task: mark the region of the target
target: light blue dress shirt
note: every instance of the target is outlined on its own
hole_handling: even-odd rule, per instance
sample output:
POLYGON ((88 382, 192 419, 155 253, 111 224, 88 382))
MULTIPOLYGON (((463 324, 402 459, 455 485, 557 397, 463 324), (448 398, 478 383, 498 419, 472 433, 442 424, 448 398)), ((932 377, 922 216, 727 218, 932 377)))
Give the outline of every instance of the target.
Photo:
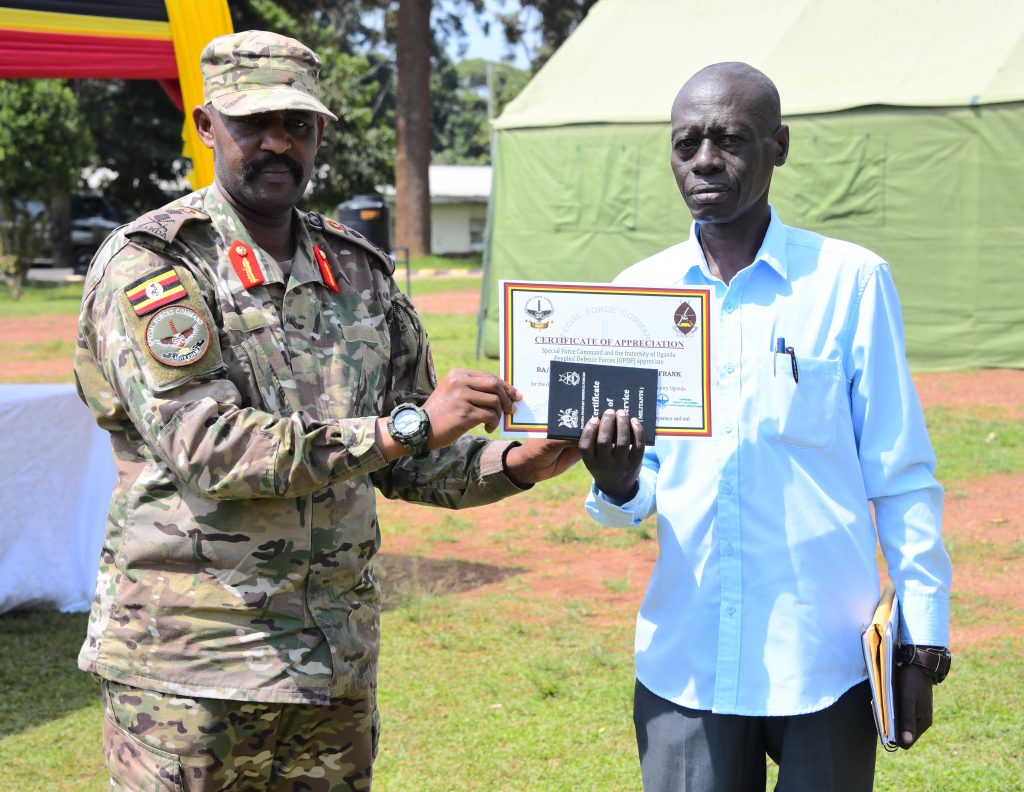
POLYGON ((622 285, 711 287, 712 438, 661 438, 647 450, 636 496, 619 508, 594 488, 585 503, 589 513, 604 525, 628 527, 657 512, 659 553, 638 617, 635 643, 637 679, 656 695, 689 708, 753 716, 802 714, 826 708, 867 675, 859 641, 879 596, 873 504, 880 545, 903 608, 905 641, 948 646, 948 595, 952 567, 941 541, 942 490, 933 475, 935 460, 906 361, 900 308, 887 263, 863 248, 781 224, 774 211, 755 263, 738 273, 728 286, 710 273, 693 227, 690 238, 630 267, 614 281, 622 285), (799 380, 794 382, 789 355, 772 356, 779 336, 796 352, 799 380))

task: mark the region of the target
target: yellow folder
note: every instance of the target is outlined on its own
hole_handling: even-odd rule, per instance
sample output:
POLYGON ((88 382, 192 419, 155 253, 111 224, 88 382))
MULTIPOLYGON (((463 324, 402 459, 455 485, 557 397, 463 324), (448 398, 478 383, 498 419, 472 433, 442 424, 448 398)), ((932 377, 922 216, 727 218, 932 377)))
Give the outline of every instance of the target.
POLYGON ((895 654, 899 641, 899 629, 900 625, 899 604, 893 585, 889 583, 882 592, 872 619, 862 635, 862 646, 872 694, 872 708, 875 722, 881 743, 886 750, 894 752, 898 748, 896 737, 894 676, 895 654))

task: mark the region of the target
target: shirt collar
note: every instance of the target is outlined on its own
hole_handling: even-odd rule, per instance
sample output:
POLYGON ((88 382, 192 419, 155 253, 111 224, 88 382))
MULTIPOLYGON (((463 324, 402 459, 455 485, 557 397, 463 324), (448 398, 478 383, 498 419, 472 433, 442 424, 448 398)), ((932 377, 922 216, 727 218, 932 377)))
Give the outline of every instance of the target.
POLYGON ((291 280, 297 284, 318 283, 323 284, 323 278, 318 265, 315 261, 313 249, 313 242, 310 237, 305 222, 297 210, 293 210, 295 215, 293 219, 293 226, 296 230, 297 240, 296 251, 292 263, 291 280))
MULTIPOLYGON (((778 273, 783 279, 787 277, 786 245, 787 239, 786 228, 779 219, 774 207, 770 207, 771 216, 769 225, 752 266, 762 261, 778 273)), ((694 270, 698 270, 707 281, 714 280, 699 242, 699 223, 693 221, 691 225, 690 238, 684 243, 685 261, 691 262, 686 274, 690 274, 694 270)))
MULTIPOLYGON (((221 239, 223 250, 227 251, 232 242, 240 242, 254 251, 260 268, 265 278, 264 284, 276 283, 283 284, 284 278, 279 266, 267 253, 254 242, 248 231, 237 215, 233 208, 223 196, 215 183, 206 190, 203 202, 203 209, 211 218, 213 227, 221 239)), ((245 286, 236 277, 237 285, 244 290, 245 286)))
MULTIPOLYGON (((206 190, 202 207, 211 217, 214 227, 226 246, 237 240, 252 248, 256 253, 267 284, 286 285, 286 279, 279 263, 255 243, 234 210, 220 192, 215 184, 206 190)), ((297 209, 292 209, 293 217, 292 227, 296 229, 297 239, 296 251, 292 261, 290 281, 300 285, 315 282, 323 284, 323 280, 313 255, 313 246, 305 225, 297 209)))

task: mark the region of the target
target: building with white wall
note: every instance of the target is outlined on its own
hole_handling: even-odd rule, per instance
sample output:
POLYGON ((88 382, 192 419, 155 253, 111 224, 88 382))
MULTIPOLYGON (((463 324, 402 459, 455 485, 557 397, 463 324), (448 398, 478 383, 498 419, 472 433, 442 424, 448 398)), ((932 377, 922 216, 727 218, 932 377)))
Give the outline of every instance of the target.
MULTIPOLYGON (((431 205, 431 246, 433 254, 455 256, 477 254, 483 251, 488 202, 491 188, 492 166, 440 165, 430 165, 429 170, 431 205)), ((393 224, 396 213, 394 187, 388 187, 385 191, 385 197, 389 206, 392 223, 392 240, 394 239, 393 224)))

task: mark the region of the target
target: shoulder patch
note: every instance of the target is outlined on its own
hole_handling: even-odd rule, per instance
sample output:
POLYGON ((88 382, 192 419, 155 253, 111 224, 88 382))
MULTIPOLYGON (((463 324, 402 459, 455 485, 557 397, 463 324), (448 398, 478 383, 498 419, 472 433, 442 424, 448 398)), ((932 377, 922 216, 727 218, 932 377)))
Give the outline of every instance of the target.
MULTIPOLYGON (((209 308, 203 300, 198 284, 190 272, 184 268, 168 266, 166 270, 179 280, 184 293, 169 304, 162 305, 144 315, 137 312, 128 293, 133 289, 145 289, 145 280, 119 291, 118 302, 129 336, 135 339, 140 354, 140 360, 148 372, 154 392, 160 392, 175 387, 222 367, 223 361, 217 329, 209 308)), ((159 270, 146 278, 164 271, 159 270)))
POLYGON ((189 222, 196 221, 210 221, 210 216, 199 210, 190 207, 178 206, 162 208, 148 213, 140 217, 126 228, 125 232, 128 237, 137 234, 142 234, 155 237, 166 242, 172 241, 178 233, 182 226, 189 222))
POLYGON ((212 331, 206 319, 198 312, 187 305, 173 305, 162 308, 150 318, 145 331, 145 342, 149 352, 158 361, 168 366, 179 367, 190 365, 202 359, 209 350, 212 331))
POLYGON ((307 224, 313 229, 326 232, 343 239, 371 253, 376 260, 382 265, 388 275, 393 274, 395 267, 394 262, 388 254, 371 242, 362 234, 332 219, 324 217, 316 213, 307 213, 306 218, 307 224))
POLYGON ((189 296, 185 287, 173 266, 168 265, 142 277, 125 287, 124 291, 132 308, 137 316, 143 316, 189 296))

